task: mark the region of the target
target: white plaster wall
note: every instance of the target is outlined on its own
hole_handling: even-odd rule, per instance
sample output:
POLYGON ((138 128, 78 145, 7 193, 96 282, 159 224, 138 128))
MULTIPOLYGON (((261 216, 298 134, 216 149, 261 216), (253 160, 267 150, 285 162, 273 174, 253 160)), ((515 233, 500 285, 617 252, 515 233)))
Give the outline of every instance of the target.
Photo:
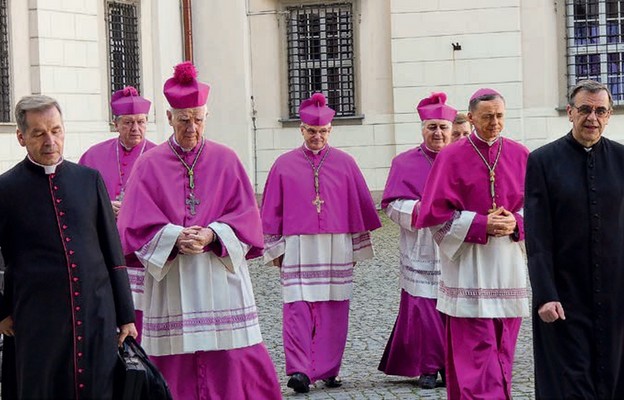
POLYGON ((193 2, 193 29, 195 62, 200 73, 199 78, 212 85, 208 104, 209 114, 206 126, 206 136, 234 148, 253 181, 254 173, 253 150, 253 133, 251 117, 251 108, 249 31, 246 13, 246 4, 244 0, 193 2))
POLYGON ((482 87, 491 87, 501 92, 506 99, 507 111, 506 134, 515 139, 523 140, 522 114, 523 102, 523 76, 520 4, 520 0, 481 0, 468 2, 456 0, 419 1, 391 0, 392 26, 392 46, 394 111, 397 151, 406 150, 421 142, 420 123, 415 107, 421 99, 427 96, 433 91, 442 91, 448 94, 447 103, 462 111, 466 111, 470 94, 482 87), (462 49, 454 52, 452 43, 459 43, 462 49))
MULTIPOLYGON (((533 149, 566 133, 571 127, 561 107, 565 105, 565 41, 562 34, 563 8, 554 1, 521 0, 355 0, 357 105, 363 120, 336 124, 330 142, 355 156, 373 192, 383 189, 392 156, 421 142, 419 119, 414 108, 420 99, 439 89, 448 93, 450 104, 465 112, 469 96, 479 87, 494 87, 506 97, 508 109, 506 134, 533 149), (454 52, 450 43, 460 43, 463 50, 454 52)), ((268 170, 276 157, 302 143, 297 125, 279 122, 287 115, 285 36, 285 6, 301 2, 294 0, 231 0, 193 3, 195 59, 200 79, 212 85, 208 106, 207 136, 236 149, 258 191, 262 191, 268 170)), ((110 137, 108 79, 104 0, 10 0, 11 55, 13 104, 23 95, 40 92, 57 98, 64 108, 67 132, 66 157, 75 160, 89 145, 110 137)), ((183 59, 179 0, 141 1, 142 91, 153 103, 147 136, 159 143, 172 133, 165 116, 167 104, 162 93, 163 82, 172 75, 172 67, 183 59)), ((0 173, 23 158, 25 151, 16 143, 14 124, 0 124, 0 173)), ((616 130, 624 117, 617 109, 605 136, 624 142, 624 132, 616 130)))
MULTIPOLYGON (((11 0, 10 7, 11 47, 10 51, 13 91, 13 105, 25 94, 44 94, 57 98, 63 110, 66 130, 65 158, 75 161, 90 145, 117 135, 110 129, 109 88, 106 29, 104 0, 11 0)), ((154 2, 142 0, 139 7, 141 26, 140 40, 142 83, 142 94, 153 102, 149 117, 148 137, 159 143, 170 134, 165 114, 166 103, 162 94, 162 86, 166 78, 171 76, 173 66, 182 60, 179 2, 175 0, 154 2)), ((1 124, 0 129, 0 172, 7 170, 25 156, 25 150, 19 146, 15 138, 15 124, 1 124)))
MULTIPOLYGON (((383 189, 391 160, 396 150, 395 146, 393 114, 392 71, 390 44, 390 10, 388 1, 364 0, 355 2, 353 19, 355 33, 356 75, 358 114, 364 115, 364 119, 346 122, 334 122, 334 128, 329 142, 354 156, 364 175, 371 190, 378 191, 383 189)), ((287 86, 285 45, 286 37, 284 10, 287 6, 300 3, 295 1, 261 0, 250 0, 248 14, 250 29, 252 72, 252 91, 255 101, 257 160, 257 191, 262 192, 268 171, 276 158, 281 154, 301 145, 302 140, 297 123, 283 123, 279 121, 287 116, 287 86)))

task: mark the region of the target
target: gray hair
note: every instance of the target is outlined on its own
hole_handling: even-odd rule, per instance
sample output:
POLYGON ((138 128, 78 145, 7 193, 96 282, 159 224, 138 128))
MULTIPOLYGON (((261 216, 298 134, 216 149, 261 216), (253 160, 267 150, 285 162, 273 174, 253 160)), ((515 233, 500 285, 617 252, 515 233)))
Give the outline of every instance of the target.
POLYGON ((58 110, 59 114, 62 119, 62 111, 57 101, 49 96, 41 95, 31 95, 22 97, 15 107, 15 117, 18 129, 22 132, 26 132, 28 128, 27 121, 26 123, 27 112, 42 112, 54 107, 58 110))
POLYGON ((574 106, 574 99, 577 94, 581 91, 586 91, 593 94, 597 93, 603 90, 607 92, 608 95, 610 108, 612 108, 613 104, 613 100, 612 95, 610 91, 607 86, 597 81, 591 80, 580 80, 575 86, 570 89, 568 96, 568 103, 570 106, 574 106))
POLYGON ((471 113, 475 111, 479 103, 485 101, 490 101, 498 98, 502 100, 505 105, 505 100, 503 96, 499 94, 495 94, 491 93, 492 94, 485 94, 481 96, 471 99, 469 103, 469 110, 471 113))
POLYGON ((463 113, 457 113, 457 114, 453 122, 453 124, 462 124, 468 122, 469 122, 467 115, 463 113))

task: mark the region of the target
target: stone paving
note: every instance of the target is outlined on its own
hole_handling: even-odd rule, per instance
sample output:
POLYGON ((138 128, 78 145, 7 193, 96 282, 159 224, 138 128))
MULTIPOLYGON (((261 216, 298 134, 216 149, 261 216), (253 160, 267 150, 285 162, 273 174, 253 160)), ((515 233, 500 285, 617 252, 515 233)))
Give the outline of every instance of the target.
MULTIPOLYGON (((333 399, 337 400, 348 399, 446 399, 445 389, 421 390, 412 379, 387 376, 376 369, 398 312, 399 295, 398 276, 398 227, 382 215, 384 227, 372 233, 377 257, 356 265, 354 294, 351 303, 350 328, 341 370, 342 388, 326 389, 321 381, 306 394, 297 394, 287 387, 281 336, 282 306, 278 272, 276 268, 262 265, 255 261, 251 271, 256 298, 260 313, 260 320, 265 343, 274 361, 285 399, 333 399)), ((533 364, 530 320, 524 319, 516 351, 512 390, 514 399, 519 400, 533 399, 533 364)))

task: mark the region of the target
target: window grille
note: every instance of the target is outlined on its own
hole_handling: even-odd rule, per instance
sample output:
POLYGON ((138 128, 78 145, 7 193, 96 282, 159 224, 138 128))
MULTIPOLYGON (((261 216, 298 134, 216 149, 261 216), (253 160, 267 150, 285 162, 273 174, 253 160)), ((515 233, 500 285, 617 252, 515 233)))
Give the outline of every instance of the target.
POLYGON ((624 0, 566 0, 567 60, 568 86, 572 88, 579 80, 590 79, 599 81, 607 85, 612 93, 615 104, 624 104, 624 0))
POLYGON ((289 118, 298 118, 298 108, 301 102, 316 92, 321 92, 327 97, 328 105, 336 111, 336 116, 352 116, 356 115, 354 80, 354 54, 352 8, 350 2, 325 5, 306 5, 287 8, 288 14, 287 33, 289 118))
POLYGON ((124 88, 126 86, 134 86, 140 93, 140 64, 139 41, 139 26, 138 9, 137 5, 124 2, 114 2, 108 2, 107 16, 108 20, 109 59, 110 77, 110 87, 111 93, 124 88))
POLYGON ((9 122, 11 119, 11 100, 10 81, 9 58, 9 47, 8 24, 8 9, 7 0, 0 0, 0 122, 9 122))

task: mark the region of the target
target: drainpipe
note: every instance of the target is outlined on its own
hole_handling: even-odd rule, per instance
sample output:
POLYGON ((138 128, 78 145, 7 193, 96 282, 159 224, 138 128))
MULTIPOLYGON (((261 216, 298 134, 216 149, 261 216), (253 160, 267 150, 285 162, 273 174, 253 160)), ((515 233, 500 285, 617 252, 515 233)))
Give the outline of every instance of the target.
POLYGON ((189 61, 193 62, 193 45, 192 22, 192 6, 191 4, 192 0, 182 0, 182 8, 183 30, 184 59, 185 61, 189 61))

